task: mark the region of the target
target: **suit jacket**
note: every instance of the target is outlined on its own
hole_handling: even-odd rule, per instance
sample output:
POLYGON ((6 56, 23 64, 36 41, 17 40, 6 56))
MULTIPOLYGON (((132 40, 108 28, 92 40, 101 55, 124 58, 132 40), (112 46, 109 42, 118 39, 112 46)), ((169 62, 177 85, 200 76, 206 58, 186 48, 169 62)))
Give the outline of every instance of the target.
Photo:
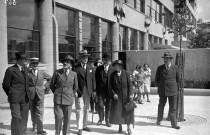
MULTIPOLYGON (((105 93, 101 90, 104 90, 103 76, 104 70, 104 65, 102 65, 100 66, 96 69, 95 76, 96 81, 97 79, 96 84, 96 92, 98 96, 104 96, 102 95, 101 94, 105 93)), ((110 89, 110 84, 109 81, 110 83, 110 78, 111 74, 115 71, 114 70, 113 66, 109 65, 108 71, 107 74, 108 75, 107 82, 108 93, 110 96, 111 87, 110 89)))
POLYGON ((46 73, 46 72, 39 70, 38 69, 37 76, 34 75, 31 69, 29 72, 29 88, 30 96, 31 100, 33 100, 33 98, 34 100, 36 93, 39 98, 40 99, 44 99, 45 91, 46 88, 49 88, 49 85, 51 80, 51 76, 46 73), (45 78, 47 81, 48 82, 44 84, 45 78))
POLYGON ((84 93, 87 93, 88 94, 84 95, 86 97, 91 97, 92 92, 95 91, 95 78, 94 71, 93 67, 87 64, 86 66, 86 70, 84 70, 81 64, 82 63, 78 64, 75 68, 75 72, 77 73, 78 81, 78 89, 77 94, 78 92, 78 97, 79 97, 83 96, 84 92, 83 93, 84 86, 88 87, 87 88, 87 92, 84 93))
POLYGON ((54 94, 54 102, 55 104, 68 105, 72 105, 74 102, 74 94, 77 92, 78 86, 77 74, 73 71, 69 71, 69 73, 67 77, 63 69, 59 69, 59 70, 54 71, 54 73, 51 81, 50 88, 54 94))
POLYGON ((156 75, 155 77, 155 81, 158 87, 158 94, 160 95, 169 96, 173 96, 178 94, 179 75, 179 71, 177 66, 175 65, 171 65, 170 69, 168 71, 166 68, 164 64, 160 66, 157 69, 156 75))
POLYGON ((12 67, 7 68, 3 81, 3 83, 2 85, 5 92, 8 97, 8 101, 11 103, 18 103, 26 101, 24 100, 29 100, 29 96, 28 79, 28 68, 25 67, 24 72, 24 76, 23 74, 20 70, 16 63, 15 65, 11 66, 12 67))

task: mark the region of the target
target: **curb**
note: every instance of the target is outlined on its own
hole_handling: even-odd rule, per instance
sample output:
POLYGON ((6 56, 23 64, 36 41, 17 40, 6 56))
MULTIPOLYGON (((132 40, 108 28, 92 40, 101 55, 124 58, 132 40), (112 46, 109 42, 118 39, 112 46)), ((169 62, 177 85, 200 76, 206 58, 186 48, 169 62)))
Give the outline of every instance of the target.
MULTIPOLYGON (((184 88, 184 95, 187 96, 210 96, 210 89, 194 89, 184 88)), ((151 87, 151 89, 150 94, 153 95, 157 95, 157 87, 151 87)))

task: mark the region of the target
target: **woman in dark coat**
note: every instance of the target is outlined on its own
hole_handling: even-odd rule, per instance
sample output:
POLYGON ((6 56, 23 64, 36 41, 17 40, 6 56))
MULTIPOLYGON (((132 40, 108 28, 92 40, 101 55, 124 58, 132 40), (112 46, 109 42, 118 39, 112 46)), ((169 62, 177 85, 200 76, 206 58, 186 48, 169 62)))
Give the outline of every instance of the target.
POLYGON ((127 112, 125 110, 125 104, 131 100, 133 100, 133 91, 129 73, 123 69, 123 62, 120 60, 116 60, 113 65, 116 71, 112 73, 111 77, 110 78, 110 83, 112 100, 111 104, 110 121, 111 124, 119 124, 119 128, 118 132, 121 133, 122 133, 122 124, 127 124, 127 127, 128 135, 131 135, 132 133, 130 128, 130 124, 134 122, 134 116, 133 111, 127 112))

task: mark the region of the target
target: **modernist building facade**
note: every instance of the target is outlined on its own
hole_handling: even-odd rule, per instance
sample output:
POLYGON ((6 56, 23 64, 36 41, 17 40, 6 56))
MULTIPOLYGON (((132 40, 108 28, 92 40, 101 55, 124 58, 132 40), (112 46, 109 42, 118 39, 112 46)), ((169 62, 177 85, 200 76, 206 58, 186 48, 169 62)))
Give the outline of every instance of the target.
POLYGON ((30 57, 38 57, 42 63, 46 65, 47 71, 51 74, 59 67, 61 59, 68 54, 72 55, 76 60, 80 50, 85 49, 95 57, 101 57, 103 52, 107 52, 111 54, 113 60, 118 59, 118 53, 128 50, 148 50, 155 49, 157 45, 172 45, 172 41, 174 40, 173 33, 167 32, 173 30, 173 25, 172 20, 174 12, 174 0, 12 0, 17 2, 14 4, 0 0, 0 28, 1 32, 0 37, 0 52, 1 56, 0 73, 0 83, 2 81, 6 68, 14 63, 15 52, 20 51, 26 51, 30 57), (114 11, 122 8, 125 17, 116 16, 114 11))

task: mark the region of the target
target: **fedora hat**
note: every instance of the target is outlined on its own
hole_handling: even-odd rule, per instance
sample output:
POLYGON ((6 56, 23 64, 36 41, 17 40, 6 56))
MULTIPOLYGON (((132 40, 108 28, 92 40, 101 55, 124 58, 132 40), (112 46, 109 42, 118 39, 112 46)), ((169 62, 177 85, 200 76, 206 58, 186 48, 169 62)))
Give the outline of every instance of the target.
POLYGON ((30 57, 30 62, 33 63, 39 63, 39 58, 33 57, 31 59, 30 57))
POLYGON ((111 58, 110 54, 106 53, 104 53, 102 57, 104 59, 111 59, 111 58))
POLYGON ((90 54, 88 54, 87 50, 81 50, 79 53, 80 56, 90 56, 90 54))
POLYGON ((123 66, 123 61, 121 60, 115 60, 113 64, 113 66, 118 65, 116 64, 123 66))
POLYGON ((173 59, 173 57, 170 52, 165 52, 163 57, 162 55, 162 58, 169 58, 173 59))
POLYGON ((18 60, 27 59, 28 58, 25 52, 16 52, 15 55, 15 59, 18 60))
POLYGON ((62 63, 67 62, 71 62, 73 64, 74 59, 73 58, 71 55, 68 55, 61 61, 62 63))

